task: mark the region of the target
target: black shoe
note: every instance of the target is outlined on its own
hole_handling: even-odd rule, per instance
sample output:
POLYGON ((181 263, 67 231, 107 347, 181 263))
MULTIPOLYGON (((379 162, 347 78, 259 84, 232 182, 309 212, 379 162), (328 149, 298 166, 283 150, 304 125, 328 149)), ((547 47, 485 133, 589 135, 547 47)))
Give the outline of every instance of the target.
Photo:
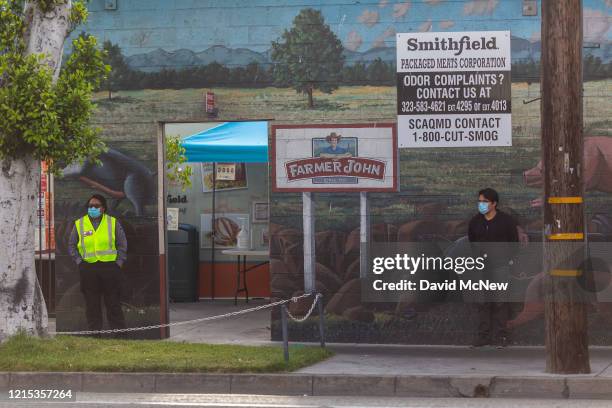
POLYGON ((471 346, 473 348, 477 348, 485 346, 490 344, 490 339, 483 337, 477 337, 473 342, 471 346))

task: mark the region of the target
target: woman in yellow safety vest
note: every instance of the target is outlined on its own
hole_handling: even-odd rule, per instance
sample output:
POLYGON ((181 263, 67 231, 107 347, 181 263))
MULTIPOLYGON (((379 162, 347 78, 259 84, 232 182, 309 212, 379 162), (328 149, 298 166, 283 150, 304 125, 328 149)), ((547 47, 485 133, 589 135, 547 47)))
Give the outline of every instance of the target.
POLYGON ((86 314, 89 330, 101 330, 103 325, 102 318, 102 297, 105 305, 108 322, 111 329, 121 329, 126 327, 123 313, 120 302, 121 270, 127 258, 127 242, 124 231, 119 222, 113 217, 106 214, 107 206, 106 198, 95 193, 87 202, 87 214, 75 221, 69 240, 69 252, 73 260, 78 266, 80 277, 80 287, 85 299, 86 314))

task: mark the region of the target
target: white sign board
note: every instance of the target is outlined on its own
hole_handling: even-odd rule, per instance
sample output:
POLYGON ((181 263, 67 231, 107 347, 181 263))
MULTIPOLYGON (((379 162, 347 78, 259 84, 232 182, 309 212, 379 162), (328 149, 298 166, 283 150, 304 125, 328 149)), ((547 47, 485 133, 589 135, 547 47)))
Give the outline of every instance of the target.
POLYGON ((460 147, 511 146, 511 48, 509 31, 484 31, 480 32, 447 32, 397 33, 397 102, 399 147, 460 147))
POLYGON ((334 191, 352 191, 356 192, 379 191, 397 191, 397 143, 396 128, 394 124, 376 124, 320 125, 276 125, 272 127, 272 163, 273 191, 297 192, 334 191))

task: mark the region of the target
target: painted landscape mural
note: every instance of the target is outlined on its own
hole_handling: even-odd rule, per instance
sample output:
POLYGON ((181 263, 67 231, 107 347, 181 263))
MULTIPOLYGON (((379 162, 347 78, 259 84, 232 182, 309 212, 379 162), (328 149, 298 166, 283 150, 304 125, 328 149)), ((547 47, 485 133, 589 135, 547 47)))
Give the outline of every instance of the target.
MULTIPOLYGON (((280 124, 357 123, 395 122, 396 118, 395 34, 403 32, 508 30, 512 31, 512 148, 400 149, 400 192, 370 194, 373 242, 443 241, 452 245, 465 236, 469 219, 475 212, 476 191, 491 186, 501 193, 500 207, 516 217, 525 236, 535 242, 541 239, 542 179, 539 163, 540 136, 539 97, 540 16, 523 16, 521 0, 453 0, 370 1, 310 0, 306 1, 256 0, 252 1, 134 0, 117 2, 117 9, 105 10, 103 0, 90 1, 90 19, 81 30, 98 36, 114 71, 95 97, 98 107, 96 121, 110 147, 141 162, 148 172, 155 172, 157 121, 207 120, 204 104, 206 91, 216 94, 217 120, 271 119, 280 124)), ((328 341, 435 344, 440 343, 467 344, 473 335, 476 322, 471 305, 439 299, 433 302, 408 304, 362 303, 359 288, 359 194, 316 193, 316 261, 317 289, 323 293, 326 305, 328 341)), ((612 24, 610 0, 584 0, 584 111, 588 228, 601 243, 612 240, 612 145, 612 24)), ((270 195, 271 292, 274 298, 285 298, 303 291, 302 214, 301 194, 275 193, 270 195)), ((513 304, 516 344, 541 344, 543 316, 536 310, 525 316, 523 302, 513 304)), ((612 344, 611 316, 605 306, 594 304, 590 319, 591 341, 595 344, 612 344)), ((316 323, 291 326, 291 339, 316 339, 316 323)), ((520 271, 513 277, 527 289, 538 271, 537 266, 520 271)), ((135 219, 153 221, 145 204, 128 209, 135 219)), ((57 196, 72 197, 77 185, 58 182, 57 196)), ((291 311, 298 314, 310 304, 294 304, 291 311)), ((273 338, 279 338, 279 327, 273 314, 273 338)))

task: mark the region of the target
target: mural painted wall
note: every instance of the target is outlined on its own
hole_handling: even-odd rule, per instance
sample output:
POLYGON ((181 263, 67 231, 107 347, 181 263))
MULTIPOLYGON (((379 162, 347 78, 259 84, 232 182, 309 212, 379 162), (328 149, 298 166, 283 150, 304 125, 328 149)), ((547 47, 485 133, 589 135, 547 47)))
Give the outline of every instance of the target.
MULTIPOLYGON (((540 142, 539 91, 540 17, 523 17, 521 0, 458 0, 365 1, 313 0, 302 1, 258 0, 253 1, 119 0, 117 10, 105 10, 103 0, 90 1, 90 21, 82 29, 105 41, 115 72, 96 96, 99 105, 97 119, 110 145, 137 158, 153 169, 156 120, 205 120, 204 93, 212 90, 217 97, 218 120, 271 119, 280 124, 392 122, 396 121, 395 58, 395 34, 400 32, 443 31, 511 30, 513 147, 457 149, 402 149, 400 150, 400 192, 370 194, 373 241, 384 242, 442 239, 452 243, 466 234, 466 222, 475 212, 476 191, 485 186, 497 188, 501 195, 500 207, 516 215, 525 233, 534 241, 541 234, 541 172, 538 166, 540 142), (308 35, 304 27, 316 27, 319 35, 308 35)), ((316 193, 317 283, 327 302, 328 341, 350 341, 464 344, 471 340, 475 323, 473 311, 469 305, 448 303, 403 305, 362 303, 358 288, 358 194, 316 193)), ((612 3, 608 0, 584 0, 584 90, 584 111, 587 163, 587 205, 589 228, 605 239, 612 231, 612 199, 606 180, 611 176, 612 142, 610 83, 612 72, 612 3)), ((292 193, 273 193, 271 199, 271 286, 273 297, 288 297, 302 289, 301 195, 292 193)), ((515 328, 515 341, 521 344, 542 343, 542 318, 537 313, 515 328)), ((596 344, 612 344, 609 316, 594 309, 590 316, 591 341, 596 344)), ((291 327, 293 338, 309 339, 317 333, 313 325, 291 327)), ((515 316, 520 313, 523 304, 515 304, 515 316)), ((519 279, 531 280, 530 271, 519 279)), ((274 324, 273 335, 278 338, 278 326, 274 324)))
MULTIPOLYGON (((118 219, 124 229, 128 243, 128 258, 122 269, 123 276, 121 296, 127 326, 131 327, 160 324, 160 262, 157 194, 158 190, 157 169, 157 148, 154 137, 148 135, 141 139, 132 134, 118 135, 113 141, 110 137, 112 125, 101 123, 110 150, 99 156, 101 162, 99 166, 90 161, 65 167, 63 178, 55 180, 56 195, 55 204, 56 250, 56 323, 58 331, 87 330, 83 297, 80 290, 78 269, 69 255, 68 248, 69 236, 75 220, 86 214, 86 203, 93 193, 102 193, 108 200, 108 213, 118 219)), ((159 338, 159 329, 127 335, 132 337, 159 338)))

